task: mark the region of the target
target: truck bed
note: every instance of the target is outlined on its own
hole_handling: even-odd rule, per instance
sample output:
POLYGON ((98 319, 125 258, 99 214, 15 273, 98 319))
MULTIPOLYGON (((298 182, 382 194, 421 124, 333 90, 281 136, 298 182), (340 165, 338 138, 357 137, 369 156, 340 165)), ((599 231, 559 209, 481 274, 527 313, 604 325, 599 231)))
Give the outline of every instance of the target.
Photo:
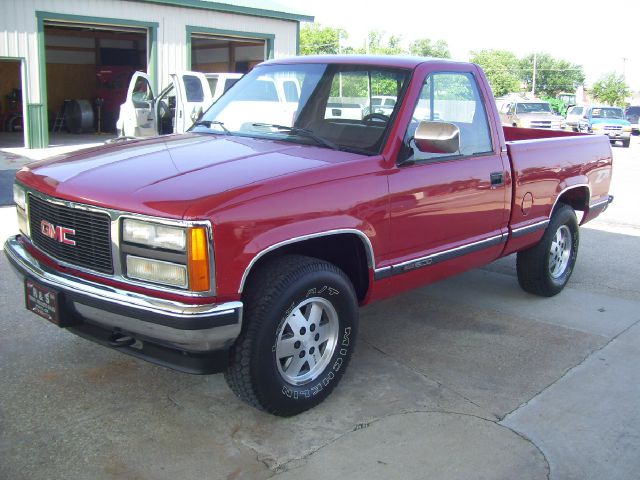
MULTIPOLYGON (((564 192, 570 190, 575 201, 574 208, 585 211, 581 221, 582 225, 599 212, 590 209, 607 200, 612 168, 612 155, 609 139, 605 136, 561 131, 504 127, 504 132, 508 154, 512 169, 513 193, 512 197, 510 227, 512 231, 531 226, 549 219, 558 197, 564 192)), ((516 241, 508 244, 508 251, 514 251, 524 246, 516 241)), ((527 241, 537 241, 535 237, 527 241)))

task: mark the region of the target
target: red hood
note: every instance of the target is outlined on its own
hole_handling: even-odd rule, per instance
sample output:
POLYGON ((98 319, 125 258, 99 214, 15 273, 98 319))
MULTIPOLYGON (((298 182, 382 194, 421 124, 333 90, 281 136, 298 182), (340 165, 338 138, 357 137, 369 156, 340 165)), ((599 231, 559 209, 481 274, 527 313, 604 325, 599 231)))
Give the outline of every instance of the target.
POLYGON ((241 187, 256 186, 268 179, 292 173, 321 167, 337 157, 352 157, 353 155, 317 147, 243 137, 217 136, 187 134, 108 145, 81 151, 32 164, 17 173, 17 179, 28 186, 55 197, 125 211, 177 218, 182 218, 188 208, 204 198, 241 187))

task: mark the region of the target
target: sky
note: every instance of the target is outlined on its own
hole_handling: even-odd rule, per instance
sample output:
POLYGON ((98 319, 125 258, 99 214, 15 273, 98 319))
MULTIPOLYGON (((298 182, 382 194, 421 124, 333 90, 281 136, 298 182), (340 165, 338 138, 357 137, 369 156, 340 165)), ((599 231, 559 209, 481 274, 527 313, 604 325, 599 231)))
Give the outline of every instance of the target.
POLYGON ((347 45, 362 46, 368 30, 385 30, 387 34, 400 35, 405 45, 418 38, 441 39, 447 41, 453 59, 467 61, 471 51, 485 49, 505 49, 521 56, 537 51, 544 52, 583 66, 587 77, 586 84, 590 85, 604 74, 614 71, 620 74, 625 73, 627 82, 633 91, 640 91, 640 0, 562 2, 557 0, 537 0, 528 4, 524 2, 499 0, 452 0, 446 1, 372 0, 278 0, 278 4, 288 7, 295 11, 315 16, 315 22, 323 25, 345 29, 348 34, 347 45))

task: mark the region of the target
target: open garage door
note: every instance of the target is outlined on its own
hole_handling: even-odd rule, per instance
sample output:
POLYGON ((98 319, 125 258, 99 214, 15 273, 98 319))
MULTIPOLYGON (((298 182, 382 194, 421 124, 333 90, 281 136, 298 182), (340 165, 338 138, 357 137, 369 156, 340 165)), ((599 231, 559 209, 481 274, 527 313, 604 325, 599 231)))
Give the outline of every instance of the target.
POLYGON ((0 148, 15 147, 23 147, 25 143, 24 138, 23 97, 23 82, 21 70, 21 60, 0 59, 0 148))
POLYGON ((232 36, 215 35, 195 32, 191 34, 191 70, 208 73, 230 72, 235 73, 246 73, 259 63, 265 60, 268 56, 268 40, 259 38, 247 38, 232 36))
POLYGON ((52 144, 58 133, 68 132, 76 134, 100 132, 115 133, 119 107, 126 97, 130 78, 136 70, 148 70, 148 29, 141 28, 45 21, 44 26, 46 57, 47 102, 49 126, 53 133, 52 144))

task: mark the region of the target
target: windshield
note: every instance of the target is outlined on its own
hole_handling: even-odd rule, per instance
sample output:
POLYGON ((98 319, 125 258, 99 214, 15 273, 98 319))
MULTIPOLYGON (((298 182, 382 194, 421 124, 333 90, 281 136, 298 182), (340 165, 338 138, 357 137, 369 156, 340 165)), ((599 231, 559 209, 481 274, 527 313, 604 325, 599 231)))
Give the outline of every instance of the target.
POLYGON ((523 103, 517 104, 517 113, 551 113, 551 109, 549 103, 540 102, 542 103, 523 103))
POLYGON ((386 114, 373 114, 368 112, 373 96, 396 99, 403 93, 409 76, 409 71, 401 69, 386 69, 371 66, 326 64, 259 65, 237 82, 236 86, 211 107, 192 131, 198 133, 222 133, 259 138, 269 138, 286 141, 324 146, 331 145, 343 150, 367 154, 379 154, 396 109, 390 109, 386 114))
POLYGON ((591 114, 592 118, 618 119, 623 119, 623 114, 622 109, 618 108, 593 108, 591 114))

